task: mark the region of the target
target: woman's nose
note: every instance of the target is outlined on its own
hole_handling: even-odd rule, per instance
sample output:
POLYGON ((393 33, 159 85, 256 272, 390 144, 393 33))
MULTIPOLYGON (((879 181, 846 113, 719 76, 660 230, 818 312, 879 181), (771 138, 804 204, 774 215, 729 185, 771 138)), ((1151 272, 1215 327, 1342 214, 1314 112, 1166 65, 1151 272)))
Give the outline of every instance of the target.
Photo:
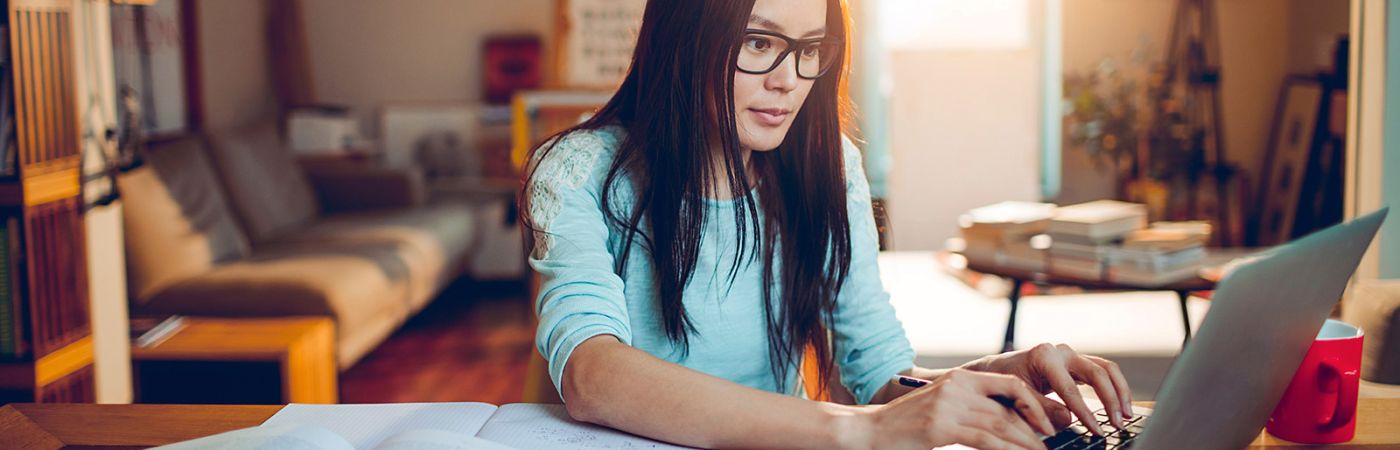
POLYGON ((797 55, 789 52, 773 71, 769 73, 765 81, 765 87, 771 90, 778 90, 783 92, 787 92, 795 89, 797 82, 797 55))

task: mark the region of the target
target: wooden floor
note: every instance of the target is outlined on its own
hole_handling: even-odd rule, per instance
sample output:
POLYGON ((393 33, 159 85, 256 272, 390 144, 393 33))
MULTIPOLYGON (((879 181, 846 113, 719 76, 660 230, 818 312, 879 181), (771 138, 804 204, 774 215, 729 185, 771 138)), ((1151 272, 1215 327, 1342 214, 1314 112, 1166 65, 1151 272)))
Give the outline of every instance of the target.
POLYGON ((473 401, 501 404, 521 401, 527 364, 533 353, 534 330, 531 326, 529 303, 524 282, 478 282, 464 279, 450 286, 440 297, 366 357, 340 376, 340 399, 342 403, 473 401))

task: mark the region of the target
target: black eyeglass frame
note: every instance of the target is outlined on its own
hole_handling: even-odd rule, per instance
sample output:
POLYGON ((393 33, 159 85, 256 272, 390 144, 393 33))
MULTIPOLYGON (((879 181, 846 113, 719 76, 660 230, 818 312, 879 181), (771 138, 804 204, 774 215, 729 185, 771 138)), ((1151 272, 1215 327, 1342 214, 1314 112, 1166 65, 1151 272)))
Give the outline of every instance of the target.
MULTIPOLYGON (((829 43, 840 49, 841 40, 827 37, 800 39, 795 39, 780 33, 758 29, 745 29, 744 37, 752 34, 761 35, 780 39, 786 43, 786 49, 776 57, 773 63, 767 69, 759 71, 746 70, 738 66, 737 61, 735 69, 745 74, 760 75, 770 73, 786 60, 789 55, 805 45, 815 43, 829 43)), ((800 79, 813 80, 823 77, 835 64, 835 59, 821 67, 817 75, 810 77, 802 75, 800 68, 800 62, 795 58, 794 63, 797 75, 800 79)))

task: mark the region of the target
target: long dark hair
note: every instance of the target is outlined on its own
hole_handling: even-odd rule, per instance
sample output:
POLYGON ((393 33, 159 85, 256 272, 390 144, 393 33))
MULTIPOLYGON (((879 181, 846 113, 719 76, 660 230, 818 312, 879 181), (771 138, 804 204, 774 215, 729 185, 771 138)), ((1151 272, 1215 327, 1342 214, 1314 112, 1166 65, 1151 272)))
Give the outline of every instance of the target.
MULTIPOLYGON (((666 334, 685 353, 691 333, 698 333, 684 306, 683 293, 696 268, 706 216, 706 199, 723 178, 740 203, 734 210, 740 245, 730 272, 731 283, 744 260, 761 259, 763 266, 763 297, 773 375, 780 389, 785 390, 788 371, 796 368, 805 348, 813 348, 823 390, 834 369, 834 351, 828 333, 833 333, 836 298, 849 272, 851 249, 842 149, 842 124, 847 112, 844 86, 849 51, 845 51, 827 75, 817 79, 781 146, 773 151, 751 153, 750 162, 756 181, 744 170, 734 111, 733 85, 737 52, 756 0, 648 0, 628 75, 611 100, 589 120, 555 136, 551 143, 572 132, 620 125, 625 130, 604 182, 600 205, 611 205, 615 185, 624 180, 634 183, 635 202, 628 211, 604 206, 605 218, 623 233, 622 253, 614 261, 619 275, 627 265, 633 244, 639 241, 648 252, 657 282, 655 287, 666 334), (724 173, 714 174, 713 149, 722 149, 724 173), (758 237, 756 245, 749 247, 750 236, 758 237), (758 196, 743 195, 756 189, 758 196)), ((827 0, 827 36, 847 43, 845 0, 827 0)), ((537 162, 548 156, 554 145, 538 147, 531 159, 537 162)), ((529 229, 541 231, 530 219, 528 203, 520 208, 529 229)), ((536 182, 533 169, 527 178, 526 188, 536 182)))

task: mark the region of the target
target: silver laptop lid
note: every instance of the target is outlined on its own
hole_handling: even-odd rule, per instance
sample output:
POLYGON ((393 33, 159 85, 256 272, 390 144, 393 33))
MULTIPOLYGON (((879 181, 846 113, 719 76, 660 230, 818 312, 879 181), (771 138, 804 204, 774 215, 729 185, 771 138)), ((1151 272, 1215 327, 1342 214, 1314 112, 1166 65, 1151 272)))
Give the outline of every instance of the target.
POLYGON ((1345 224, 1337 225, 1270 252, 1268 256, 1237 269, 1218 285, 1209 311, 1197 335, 1171 366, 1143 435, 1135 443, 1138 449, 1241 449, 1257 437, 1329 313, 1342 296, 1350 278, 1388 212, 1388 208, 1345 224))

